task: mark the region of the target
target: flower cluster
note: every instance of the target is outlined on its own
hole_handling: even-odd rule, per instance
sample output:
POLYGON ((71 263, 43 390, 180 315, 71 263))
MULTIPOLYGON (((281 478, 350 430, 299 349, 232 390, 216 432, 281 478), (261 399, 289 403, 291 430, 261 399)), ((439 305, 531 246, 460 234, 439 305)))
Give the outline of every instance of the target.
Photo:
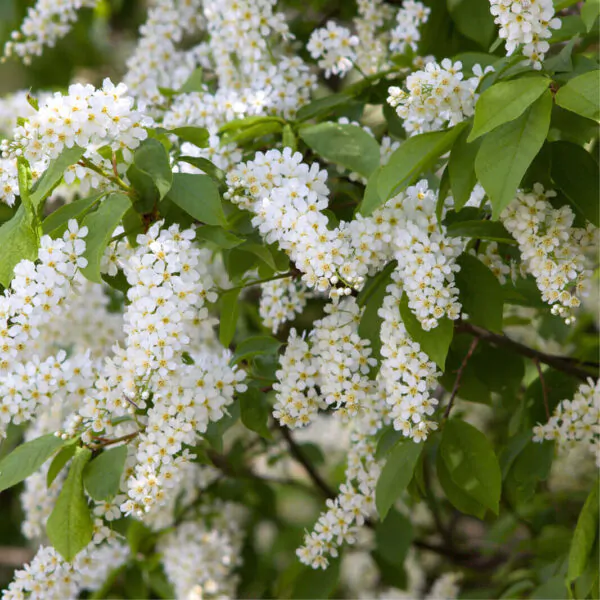
POLYGON ((41 546, 32 560, 24 569, 16 571, 14 580, 2 594, 2 600, 22 600, 26 598, 33 600, 68 600, 77 598, 82 590, 95 590, 100 588, 111 570, 123 564, 128 558, 128 547, 112 536, 107 542, 100 545, 91 545, 78 554, 72 563, 65 562, 52 547, 41 546))
POLYGON ((581 299, 589 293, 591 272, 588 255, 596 255, 598 246, 598 229, 589 223, 585 228, 574 227, 575 214, 569 206, 565 205, 555 210, 549 200, 557 194, 551 190, 545 191, 541 184, 535 184, 532 192, 518 191, 517 196, 501 214, 501 218, 506 228, 518 242, 524 269, 534 277, 543 300, 552 306, 552 312, 564 317, 569 322, 572 317, 572 310, 580 305, 581 299))
POLYGON ((402 297, 402 289, 398 282, 398 273, 393 273, 393 281, 386 290, 387 294, 379 311, 379 315, 382 319, 381 334, 382 347, 381 352, 382 357, 380 370, 377 375, 377 382, 383 396, 390 407, 390 414, 394 428, 417 442, 424 440, 432 430, 437 429, 437 423, 430 419, 439 402, 431 393, 437 383, 437 378, 441 375, 436 366, 421 349, 419 344, 410 338, 400 317, 400 305, 402 297))
POLYGON ((38 0, 35 6, 30 7, 19 31, 14 31, 11 35, 11 40, 6 43, 4 49, 5 56, 17 55, 28 65, 31 61, 31 57, 41 55, 45 47, 53 47, 57 41, 65 36, 70 30, 73 24, 77 19, 77 11, 84 7, 93 8, 100 0, 38 0))
POLYGON ((516 0, 490 0, 490 9, 496 23, 499 27, 499 38, 506 40, 505 45, 507 56, 511 56, 522 44, 522 52, 531 62, 534 69, 541 69, 544 56, 549 48, 548 40, 552 35, 551 29, 558 29, 562 26, 560 19, 554 17, 555 12, 552 0, 524 1, 516 0))
POLYGON ((539 442, 546 440, 557 441, 562 450, 571 448, 575 445, 587 446, 596 459, 596 463, 600 468, 600 381, 595 383, 591 377, 588 382, 580 385, 572 400, 564 400, 559 403, 549 421, 545 424, 534 427, 534 441, 539 442))
POLYGON ((431 10, 418 1, 412 0, 407 0, 403 4, 396 16, 397 25, 391 31, 391 39, 389 47, 392 52, 404 53, 409 48, 416 53, 418 43, 420 40, 420 26, 427 22, 431 10))
POLYGON ((166 574, 174 587, 177 598, 197 599, 208 598, 228 598, 235 597, 237 576, 232 573, 240 565, 243 537, 241 527, 245 511, 235 504, 220 502, 203 507, 203 520, 199 522, 184 522, 161 539, 159 546, 166 574))
POLYGON ((310 37, 307 48, 313 58, 318 60, 318 66, 325 71, 325 76, 338 75, 343 76, 352 68, 357 56, 355 48, 359 45, 359 38, 351 33, 349 29, 338 25, 333 21, 328 21, 325 28, 314 29, 310 37))
POLYGON ((297 283, 290 278, 284 278, 268 282, 261 285, 261 297, 259 307, 259 312, 264 326, 270 329, 275 333, 282 324, 293 319, 295 315, 301 313, 306 305, 308 294, 305 286, 297 283))
POLYGON ((353 21, 359 43, 354 48, 356 55, 355 63, 363 73, 370 75, 375 73, 384 66, 387 58, 387 34, 381 30, 384 25, 392 16, 392 8, 380 0, 357 0, 358 15, 353 21))
POLYGON ((505 284, 507 281, 507 277, 511 277, 511 267, 505 262, 500 254, 498 244, 497 242, 487 242, 489 243, 482 244, 478 250, 471 249, 469 253, 477 258, 492 271, 501 284, 505 284))
POLYGON ((435 62, 427 62, 424 69, 410 74, 406 80, 407 92, 396 86, 389 87, 387 103, 396 108, 397 115, 404 120, 404 127, 409 135, 442 129, 447 126, 453 126, 474 114, 474 108, 477 97, 476 90, 483 73, 478 64, 473 67, 474 77, 464 79, 461 62, 453 62, 446 58, 439 64, 435 62))

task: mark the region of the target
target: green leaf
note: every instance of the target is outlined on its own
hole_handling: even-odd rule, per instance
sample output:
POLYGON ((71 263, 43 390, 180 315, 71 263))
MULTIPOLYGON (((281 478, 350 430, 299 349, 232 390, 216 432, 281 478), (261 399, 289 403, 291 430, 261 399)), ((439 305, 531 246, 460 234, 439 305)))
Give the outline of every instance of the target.
POLYGON ((0 282, 4 287, 8 287, 13 277, 14 267, 22 260, 27 259, 33 261, 37 259, 38 253, 38 237, 35 230, 32 225, 31 217, 27 213, 22 203, 13 217, 0 226, 0 282))
POLYGON ((498 242, 512 245, 516 245, 516 241, 508 232, 502 224, 496 221, 482 220, 466 220, 464 221, 457 221, 452 223, 447 226, 446 233, 449 237, 464 237, 498 242))
POLYGON ((57 158, 52 161, 32 189, 30 195, 30 200, 33 206, 37 210, 58 184, 62 180, 64 172, 72 165, 78 162, 85 152, 84 148, 75 145, 71 148, 65 148, 57 158))
POLYGON ((53 546, 62 556, 66 561, 71 562, 78 552, 87 546, 92 539, 93 533, 93 522, 83 488, 83 471, 92 454, 90 449, 83 447, 78 447, 66 479, 52 512, 47 521, 46 530, 49 539, 53 546))
POLYGON ((85 487, 89 495, 96 501, 110 500, 119 492, 120 482, 128 452, 127 445, 122 445, 111 449, 105 450, 90 462, 86 467, 83 475, 85 487))
POLYGON ((268 426, 268 421, 271 410, 270 406, 266 400, 263 393, 251 386, 246 392, 240 395, 240 417, 243 424, 249 429, 256 432, 262 437, 266 439, 272 439, 272 435, 268 426))
POLYGON ((44 220, 42 224, 42 229, 43 233, 49 235, 55 239, 62 236, 67 227, 69 219, 76 219, 80 220, 99 203, 105 194, 101 193, 88 197, 79 199, 62 206, 48 215, 44 220))
POLYGON ((556 94, 555 99, 556 104, 568 110, 576 113, 582 116, 596 121, 600 121, 600 105, 598 97, 598 91, 600 88, 600 69, 595 69, 569 80, 566 85, 560 88, 556 94))
POLYGON ((212 163, 211 161, 203 157, 181 156, 178 160, 192 165, 201 170, 210 177, 219 185, 225 181, 226 176, 225 172, 212 163))
POLYGON ((492 331, 502 332, 503 306, 503 293, 501 285, 490 269, 477 258, 464 252, 456 261, 460 267, 460 271, 456 273, 456 282, 460 292, 459 299, 465 311, 469 316, 470 321, 492 331))
POLYGON ((344 93, 326 95, 325 97, 316 99, 299 109, 296 116, 298 121, 300 122, 325 115, 331 113, 334 109, 347 104, 351 101, 351 97, 344 93))
POLYGON ((587 31, 590 32, 596 21, 600 15, 600 0, 587 0, 584 4, 581 9, 581 18, 585 25, 587 31))
POLYGON ((208 175, 180 173, 176 173, 173 177, 172 186, 166 198, 181 208, 195 219, 208 225, 224 225, 226 222, 217 185, 208 175))
POLYGON ((363 198, 358 210, 359 213, 365 216, 370 216, 377 208, 383 204, 385 200, 381 199, 378 192, 378 179, 383 167, 379 166, 368 179, 363 198))
POLYGON ((472 191, 477 181, 474 166, 474 161, 480 146, 480 141, 469 143, 467 142, 468 130, 464 129, 456 140, 452 148, 448 165, 448 170, 455 209, 457 211, 464 207, 470 197, 472 191))
POLYGON ((433 166, 438 158, 449 150, 458 136, 467 124, 463 122, 448 130, 421 134, 411 137, 405 141, 401 145, 391 156, 388 162, 382 169, 378 177, 377 188, 378 194, 382 203, 412 184, 420 175, 433 166))
POLYGON ((169 157, 165 148, 158 140, 152 138, 148 138, 135 150, 133 164, 137 170, 150 179, 158 192, 158 200, 162 199, 170 190, 173 180, 173 174, 170 166, 169 157))
POLYGON ((409 519, 396 510, 392 508, 388 513, 385 519, 377 523, 375 530, 375 541, 377 553, 385 560, 393 565, 402 566, 411 544, 414 535, 412 525, 409 519))
POLYGON ((554 452, 554 444, 549 442, 535 443, 530 438, 528 442, 516 457, 505 479, 505 493, 511 504, 516 507, 528 505, 535 494, 539 482, 547 479, 550 473, 554 452))
POLYGON ((186 93, 201 92, 204 90, 203 81, 203 70, 201 67, 197 67, 191 74, 178 91, 180 94, 186 93))
POLYGON ((600 196, 600 174, 598 164, 593 156, 579 145, 564 141, 560 141, 550 144, 552 158, 551 175, 554 182, 566 196, 576 209, 582 213, 586 219, 596 226, 600 226, 600 206, 598 200, 600 196))
POLYGON ((476 103, 473 127, 467 141, 470 142, 504 124, 517 118, 547 90, 551 80, 544 77, 534 76, 497 83, 483 92, 476 103))
POLYGON ((262 121, 253 125, 231 133, 227 133, 223 138, 224 143, 234 143, 241 146, 247 142, 253 141, 268 135, 281 133, 283 128, 282 124, 278 118, 268 117, 261 117, 262 121))
POLYGON ((168 131, 175 135, 185 142, 189 142, 200 148, 204 148, 208 145, 209 137, 209 133, 206 128, 198 127, 187 126, 183 127, 179 127, 168 131))
POLYGON ((387 460, 382 470, 376 485, 375 502, 380 519, 384 520, 389 510, 407 487, 413 475, 414 470, 424 445, 408 439, 398 443, 388 455, 387 460))
POLYGON ((5 490, 21 482, 39 469, 65 442, 53 434, 48 434, 22 444, 17 447, 0 461, 0 492, 5 490))
POLYGON ((438 478, 441 486, 446 496, 452 505, 465 514, 470 514, 482 520, 487 509, 477 501, 467 494, 457 485, 453 481, 438 448, 436 464, 438 478))
POLYGON ((219 333, 219 340, 224 347, 228 347, 232 341, 235 331, 239 314, 239 305, 238 300, 241 288, 234 288, 221 294, 221 307, 219 333))
POLYGON ((379 146, 375 138, 359 126, 348 124, 342 124, 331 122, 327 122, 299 129, 299 136, 311 149, 326 160, 342 166, 352 171, 360 174, 368 178, 379 165, 380 159, 380 153, 379 146))
POLYGON ((222 249, 230 249, 238 246, 243 243, 245 240, 236 236, 233 234, 218 226, 213 226, 205 225, 196 229, 196 239, 209 241, 222 249))
POLYGON ((304 565, 300 567, 298 575, 295 579, 294 588, 290 597, 295 600, 322 600, 331 597, 335 590, 338 584, 340 573, 340 559, 336 558, 329 561, 329 565, 327 569, 314 569, 304 565))
POLYGON ((455 418, 447 421, 443 429, 439 452, 450 477, 453 483, 474 500, 498 514, 501 489, 501 473, 498 461, 491 445, 485 435, 471 425, 459 419, 455 418))
POLYGON ((420 345, 422 351, 444 371, 447 353, 453 337, 454 326, 452 321, 445 317, 439 320, 437 327, 429 331, 425 331, 416 317, 409 308, 407 294, 403 294, 400 304, 400 313, 405 327, 412 340, 416 342, 420 345))
POLYGON ((514 199, 516 191, 529 166, 541 148, 548 132, 552 105, 552 98, 549 91, 545 91, 518 119, 504 124, 485 136, 475 161, 475 170, 478 178, 488 195, 493 206, 493 216, 496 220, 504 208, 514 199))
POLYGON ((448 7, 452 20, 456 25, 457 30, 468 38, 474 41, 484 48, 488 48, 496 31, 493 17, 490 12, 489 7, 486 3, 479 0, 448 0, 448 7))
POLYGON ((75 454, 77 447, 76 442, 72 443, 69 443, 58 452, 52 461, 49 467, 46 480, 47 486, 49 488, 60 472, 68 462, 75 454))
POLYGON ((598 534, 599 512, 598 482, 595 482, 590 493, 587 498, 579 516, 573 537, 569 554, 567 577, 567 585, 569 585, 576 579, 583 574, 593 549, 598 534))
POLYGON ((243 360, 247 360, 252 357, 258 355, 276 355, 282 344, 274 337, 266 335, 262 335, 260 336, 250 337, 241 342, 236 348, 232 358, 230 364, 236 364, 243 360))
POLYGON ((101 283, 100 262, 116 228, 126 212, 132 206, 129 197, 117 192, 109 195, 100 205, 96 211, 89 214, 83 219, 82 225, 88 227, 88 234, 85 239, 86 243, 86 248, 83 256, 87 259, 88 263, 81 271, 86 278, 97 283, 101 283))

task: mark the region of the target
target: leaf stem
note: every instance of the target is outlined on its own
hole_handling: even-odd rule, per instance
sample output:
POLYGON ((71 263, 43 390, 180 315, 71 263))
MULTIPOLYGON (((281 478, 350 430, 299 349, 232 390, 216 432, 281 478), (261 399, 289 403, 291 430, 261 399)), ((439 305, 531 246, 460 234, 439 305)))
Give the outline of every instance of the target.
POLYGON ((462 377, 464 370, 477 347, 479 342, 479 338, 475 337, 472 342, 469 349, 462 362, 457 372, 457 374, 451 394, 451 396, 448 405, 444 414, 444 419, 447 419, 453 406, 454 400, 459 390, 462 377))

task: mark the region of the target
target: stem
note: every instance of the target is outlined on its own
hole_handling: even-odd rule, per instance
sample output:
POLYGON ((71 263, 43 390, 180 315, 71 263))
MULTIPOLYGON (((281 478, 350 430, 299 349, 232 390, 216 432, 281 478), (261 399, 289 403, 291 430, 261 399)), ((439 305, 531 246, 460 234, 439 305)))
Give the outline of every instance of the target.
POLYGON ((533 360, 537 360, 557 370, 573 376, 581 380, 586 381, 590 378, 596 378, 599 376, 591 373, 578 366, 581 363, 570 357, 566 357, 548 354, 531 348, 500 334, 496 334, 473 324, 465 322, 460 322, 455 326, 455 330, 459 333, 468 333, 486 342, 500 347, 504 347, 533 360))
POLYGON ((83 158, 77 163, 97 173, 103 177, 114 183, 123 189, 127 195, 133 196, 135 193, 133 189, 128 185, 117 175, 116 176, 108 173, 88 159, 83 158))
POLYGON ((533 361, 535 365, 538 372, 541 385, 542 389, 542 393, 545 411, 547 420, 550 420, 550 415, 548 399, 548 392, 544 376, 541 367, 539 359, 535 358, 533 361))
POLYGON ((272 281, 289 277, 293 277, 297 275, 297 272, 293 271, 290 271, 285 273, 279 274, 272 277, 254 281, 248 282, 242 285, 220 290, 223 293, 228 292, 233 290, 242 289, 256 285, 258 285, 272 281))
POLYGON ((139 435, 140 431, 136 431, 136 432, 122 436, 118 438, 110 439, 107 440, 103 438, 100 440, 99 446, 104 447, 116 444, 122 442, 126 442, 130 441, 139 435))
POLYGON ((472 342, 470 347, 461 364, 457 372, 457 374, 451 394, 451 396, 446 410, 444 414, 444 419, 447 419, 453 406, 454 400, 458 392, 464 370, 468 362, 472 356, 479 342, 479 338, 475 337, 472 342))
POLYGON ((293 458, 302 465, 308 475, 317 488, 321 491, 324 496, 328 498, 334 498, 336 494, 326 481, 321 476, 315 468, 305 456, 300 448, 297 444, 288 428, 284 426, 280 426, 279 429, 286 441, 293 458))

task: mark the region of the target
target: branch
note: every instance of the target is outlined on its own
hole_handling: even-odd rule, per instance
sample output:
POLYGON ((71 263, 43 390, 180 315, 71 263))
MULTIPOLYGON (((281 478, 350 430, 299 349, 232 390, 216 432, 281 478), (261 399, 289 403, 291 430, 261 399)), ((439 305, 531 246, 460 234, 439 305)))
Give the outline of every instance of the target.
POLYGON ((329 485, 321 476, 315 468, 303 453, 301 449, 297 444, 288 428, 283 426, 278 427, 286 441, 292 455, 303 467, 310 478, 315 485, 322 493, 326 498, 333 498, 337 495, 329 485))
POLYGON ((453 405, 454 400, 459 390, 462 377, 464 371, 479 342, 479 338, 475 337, 472 342, 470 347, 461 364, 457 372, 457 374, 451 394, 451 396, 446 410, 444 414, 444 419, 448 418, 453 405))
POLYGON ((550 415, 548 399, 548 392, 543 373, 540 363, 539 359, 535 358, 533 361, 537 369, 542 389, 542 393, 545 411, 547 420, 550 420, 550 415))
POLYGON ((458 332, 468 333, 484 341, 500 347, 505 347, 521 355, 545 364, 557 370, 573 376, 584 381, 591 377, 598 377, 578 366, 579 363, 575 362, 572 358, 548 354, 534 349, 524 345, 509 338, 504 335, 496 334, 480 327, 463 321, 458 323, 454 329, 458 332))

